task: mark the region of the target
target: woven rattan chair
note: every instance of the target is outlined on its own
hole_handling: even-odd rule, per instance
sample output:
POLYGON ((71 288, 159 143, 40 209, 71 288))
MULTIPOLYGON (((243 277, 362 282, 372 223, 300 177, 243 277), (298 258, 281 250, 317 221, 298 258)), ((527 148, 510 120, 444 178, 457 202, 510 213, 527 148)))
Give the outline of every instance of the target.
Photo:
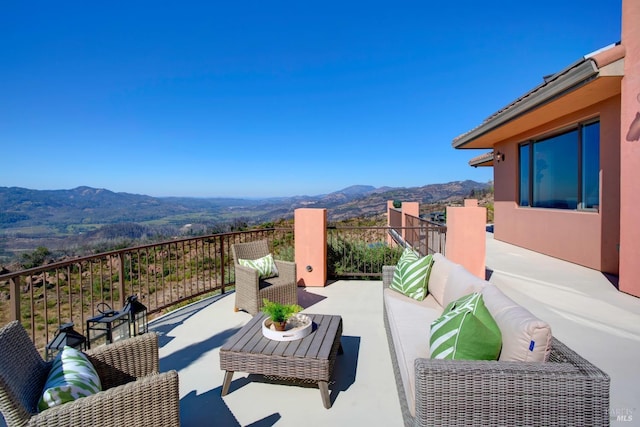
POLYGON ((0 329, 0 408, 8 427, 28 426, 104 426, 140 425, 152 427, 163 426, 176 426, 180 425, 178 375, 176 371, 158 373, 158 339, 156 334, 150 333, 85 352, 99 374, 103 390, 99 393, 54 407, 38 413, 37 407, 51 364, 43 360, 24 329, 16 320, 0 329))
POLYGON ((297 304, 297 290, 296 267, 295 263, 286 261, 274 260, 279 273, 277 277, 265 279, 260 279, 257 271, 253 269, 239 265, 238 260, 243 259, 255 260, 270 254, 267 240, 242 243, 237 243, 232 245, 235 267, 236 299, 235 304, 235 311, 243 309, 254 316, 261 310, 264 298, 284 304, 297 304))

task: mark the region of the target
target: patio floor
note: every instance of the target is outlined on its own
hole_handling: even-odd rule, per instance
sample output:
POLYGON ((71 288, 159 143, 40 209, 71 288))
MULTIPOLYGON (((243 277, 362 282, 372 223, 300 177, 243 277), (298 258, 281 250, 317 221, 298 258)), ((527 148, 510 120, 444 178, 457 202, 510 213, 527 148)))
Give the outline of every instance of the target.
POLYGON ((224 398, 220 395, 224 376, 219 367, 219 347, 252 317, 246 313, 233 311, 234 295, 230 294, 216 300, 208 300, 192 305, 153 322, 153 329, 161 334, 161 370, 177 369, 180 376, 181 420, 183 426, 258 426, 289 425, 293 426, 362 425, 403 426, 384 328, 382 312, 382 285, 380 281, 339 281, 323 288, 299 288, 299 302, 308 313, 337 314, 343 317, 342 355, 338 355, 333 376, 334 382, 329 385, 332 408, 325 409, 317 386, 288 385, 271 382, 258 375, 234 374, 229 393, 224 398))

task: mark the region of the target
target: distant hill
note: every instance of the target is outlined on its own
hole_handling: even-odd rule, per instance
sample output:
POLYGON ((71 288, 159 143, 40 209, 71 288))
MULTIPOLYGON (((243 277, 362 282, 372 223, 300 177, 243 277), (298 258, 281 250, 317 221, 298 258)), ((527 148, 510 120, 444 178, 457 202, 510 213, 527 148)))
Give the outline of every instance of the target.
POLYGON ((422 204, 443 203, 468 196, 474 190, 485 190, 490 184, 471 181, 458 181, 409 188, 376 187, 365 185, 354 185, 332 193, 314 196, 302 196, 256 199, 159 197, 115 192, 83 186, 68 190, 36 190, 14 187, 0 187, 0 260, 10 258, 21 251, 32 250, 39 246, 55 249, 82 246, 100 239, 107 240, 119 237, 134 239, 140 237, 158 235, 172 237, 178 235, 211 231, 216 232, 223 231, 225 225, 241 222, 250 225, 292 218, 295 209, 302 207, 327 208, 329 222, 358 217, 377 215, 386 212, 386 200, 416 201, 422 204))

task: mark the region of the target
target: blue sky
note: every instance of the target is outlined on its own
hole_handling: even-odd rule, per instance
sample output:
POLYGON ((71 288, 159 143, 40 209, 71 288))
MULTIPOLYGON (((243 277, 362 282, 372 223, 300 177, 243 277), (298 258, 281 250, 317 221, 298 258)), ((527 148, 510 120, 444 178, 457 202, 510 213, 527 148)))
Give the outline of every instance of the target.
POLYGON ((258 197, 324 194, 355 184, 406 187, 468 179, 485 182, 493 178, 491 168, 470 168, 467 161, 483 151, 452 149, 451 140, 481 123, 489 115, 541 83, 543 75, 554 73, 593 51, 620 40, 620 1, 593 0, 449 1, 237 1, 24 2, 9 0, 0 5, 0 157, 0 185, 42 189, 67 189, 82 185, 156 196, 225 196, 258 197))

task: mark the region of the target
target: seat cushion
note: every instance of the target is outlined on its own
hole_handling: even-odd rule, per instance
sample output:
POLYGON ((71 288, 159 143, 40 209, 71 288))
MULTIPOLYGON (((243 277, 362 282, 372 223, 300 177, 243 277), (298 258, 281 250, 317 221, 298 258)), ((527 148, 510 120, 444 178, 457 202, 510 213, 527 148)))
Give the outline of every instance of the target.
POLYGON ((101 391, 101 384, 100 379, 95 369, 84 353, 71 347, 65 346, 55 359, 53 363, 45 384, 43 393, 37 407, 40 411, 75 400, 82 397, 86 397, 101 391))
POLYGON ((550 325, 535 316, 527 310, 509 298, 492 283, 482 289, 485 305, 491 313, 502 333, 502 349, 498 360, 503 361, 546 362, 550 356, 552 335, 550 325))
POLYGON ((501 334, 498 326, 483 301, 482 293, 473 293, 452 302, 444 311, 442 315, 431 324, 430 343, 431 358, 438 359, 465 360, 497 360, 501 346, 501 334))
POLYGON ((427 292, 427 282, 432 263, 432 256, 419 257, 411 248, 406 248, 401 256, 395 269, 392 282, 390 288, 421 302, 426 296, 427 292))
POLYGON ((254 260, 248 259, 239 259, 238 262, 241 266, 248 267, 258 271, 260 279, 264 279, 278 276, 278 272, 272 253, 265 256, 254 260))
POLYGON ((383 294, 384 304, 401 377, 410 410, 414 415, 415 407, 415 359, 420 358, 429 358, 429 329, 428 325, 442 314, 442 308, 430 294, 421 302, 408 297, 389 288, 385 288, 383 294))

